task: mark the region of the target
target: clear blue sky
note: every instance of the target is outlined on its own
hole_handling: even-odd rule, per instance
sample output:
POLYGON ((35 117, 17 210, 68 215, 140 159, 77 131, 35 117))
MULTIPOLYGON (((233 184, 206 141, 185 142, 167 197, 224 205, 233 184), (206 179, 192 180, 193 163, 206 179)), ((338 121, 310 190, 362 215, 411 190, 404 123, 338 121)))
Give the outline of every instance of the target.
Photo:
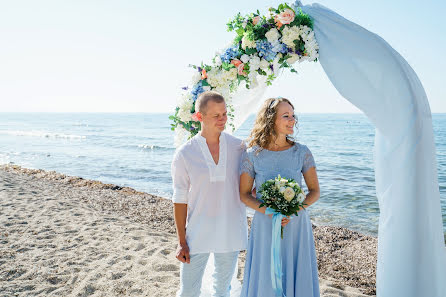
MULTIPOLYGON (((238 12, 249 13, 258 9, 265 11, 268 6, 277 6, 282 1, 237 1, 233 0, 219 1, 85 1, 19 1, 0 0, 0 111, 83 111, 170 112, 174 107, 181 87, 190 80, 189 63, 209 62, 215 51, 223 46, 232 39, 233 34, 226 32, 226 21, 238 12)), ((444 16, 446 5, 444 1, 405 1, 399 0, 383 1, 323 0, 318 2, 384 38, 408 61, 420 78, 425 88, 433 112, 446 112, 446 91, 445 84, 446 20, 444 16)), ((284 75, 269 89, 267 95, 290 97, 297 106, 299 112, 358 112, 356 108, 338 95, 319 65, 306 63, 299 66, 299 75, 284 75)), ((313 2, 301 1, 306 5, 313 2)))

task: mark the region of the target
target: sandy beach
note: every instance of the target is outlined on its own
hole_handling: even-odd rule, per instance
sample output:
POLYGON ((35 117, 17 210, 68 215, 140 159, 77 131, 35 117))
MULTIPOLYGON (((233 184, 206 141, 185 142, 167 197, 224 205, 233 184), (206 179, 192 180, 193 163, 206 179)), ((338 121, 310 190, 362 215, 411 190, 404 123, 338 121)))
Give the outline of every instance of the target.
MULTIPOLYGON (((176 239, 171 204, 169 200, 127 188, 47 171, 27 169, 12 165, 0 165, 0 199, 1 203, 0 228, 0 296, 157 296, 161 297, 174 296, 179 284, 179 263, 175 258, 176 239)), ((344 228, 325 226, 313 226, 317 252, 321 290, 321 296, 332 297, 337 296, 350 297, 375 295, 375 280, 377 239, 344 228)), ((242 280, 245 253, 241 253, 239 259, 238 278, 242 280)))

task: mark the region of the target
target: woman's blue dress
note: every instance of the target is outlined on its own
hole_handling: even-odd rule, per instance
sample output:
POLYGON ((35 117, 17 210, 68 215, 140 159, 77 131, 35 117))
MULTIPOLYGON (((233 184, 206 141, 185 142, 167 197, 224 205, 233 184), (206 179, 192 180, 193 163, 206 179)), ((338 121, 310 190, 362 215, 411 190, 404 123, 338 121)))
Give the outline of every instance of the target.
MULTIPOLYGON (((286 297, 313 297, 320 296, 319 290, 318 269, 311 221, 306 210, 300 210, 297 216, 291 216, 290 221, 284 229, 284 235, 281 241, 281 251, 283 276, 282 281, 283 291, 286 297)), ((275 293, 272 287, 271 272, 271 253, 272 221, 270 217, 256 211, 252 221, 247 252, 241 297, 274 297, 275 293)), ((268 179, 273 179, 279 175, 285 178, 292 178, 302 186, 302 174, 315 165, 313 157, 309 149, 304 145, 296 143, 290 148, 283 151, 270 151, 264 149, 257 153, 258 146, 248 148, 243 157, 241 167, 241 173, 245 172, 255 179, 255 184, 257 188, 268 179)), ((257 199, 261 200, 259 195, 257 191, 257 199)))

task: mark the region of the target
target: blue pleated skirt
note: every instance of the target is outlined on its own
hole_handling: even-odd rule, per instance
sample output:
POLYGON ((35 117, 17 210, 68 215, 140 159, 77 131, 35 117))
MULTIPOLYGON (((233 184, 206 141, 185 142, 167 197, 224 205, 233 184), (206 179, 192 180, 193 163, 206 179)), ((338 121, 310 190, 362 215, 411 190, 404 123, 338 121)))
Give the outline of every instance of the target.
MULTIPOLYGON (((314 241, 311 222, 306 210, 300 210, 298 216, 293 216, 288 224, 284 229, 284 237, 281 242, 281 251, 283 278, 282 281, 284 293, 286 297, 320 297, 319 288, 318 271, 314 241)), ((241 297, 274 297, 275 294, 272 287, 271 272, 271 257, 272 219, 266 215, 256 212, 253 219, 249 238, 241 297)))

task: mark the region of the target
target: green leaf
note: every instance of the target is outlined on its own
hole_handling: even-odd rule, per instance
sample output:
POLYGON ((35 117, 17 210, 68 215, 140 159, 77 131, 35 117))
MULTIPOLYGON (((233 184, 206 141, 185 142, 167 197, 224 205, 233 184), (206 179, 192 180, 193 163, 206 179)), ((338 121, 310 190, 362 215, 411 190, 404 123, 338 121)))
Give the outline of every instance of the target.
POLYGON ((207 83, 207 79, 203 79, 202 81, 201 79, 202 85, 203 86, 210 86, 208 82, 207 83))
POLYGON ((246 31, 242 28, 240 28, 236 30, 236 32, 239 36, 243 36, 245 32, 246 31))
POLYGON ((246 54, 249 55, 257 53, 257 50, 254 48, 246 48, 245 51, 246 54))

